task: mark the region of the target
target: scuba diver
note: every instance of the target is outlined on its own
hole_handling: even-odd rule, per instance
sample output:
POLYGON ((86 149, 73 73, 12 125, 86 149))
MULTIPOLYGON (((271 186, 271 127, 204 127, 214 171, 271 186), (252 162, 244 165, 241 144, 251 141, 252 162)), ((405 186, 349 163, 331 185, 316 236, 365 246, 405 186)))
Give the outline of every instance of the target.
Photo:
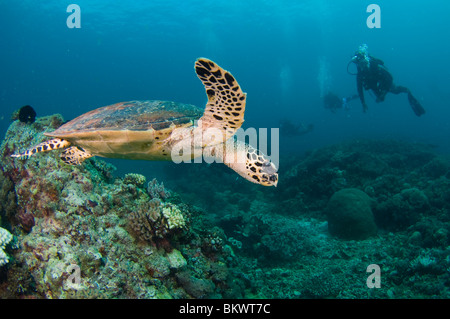
POLYGON ((279 123, 280 123, 280 132, 282 135, 289 136, 300 136, 306 134, 310 132, 314 129, 314 125, 313 124, 309 124, 306 126, 302 123, 296 125, 291 122, 291 121, 286 119, 282 119, 279 123))
POLYGON ((357 67, 357 86, 358 94, 362 104, 364 113, 369 109, 365 101, 363 89, 370 90, 375 94, 377 103, 384 101, 386 94, 389 92, 394 94, 407 93, 409 102, 410 105, 417 116, 424 115, 425 111, 416 98, 412 94, 408 88, 402 86, 398 86, 393 83, 393 77, 386 68, 382 60, 375 58, 368 54, 367 49, 367 45, 360 46, 358 51, 356 51, 355 55, 349 63, 347 69, 351 62, 355 63, 357 67))
POLYGON ((341 109, 349 110, 348 102, 357 98, 358 98, 358 95, 356 94, 348 97, 340 98, 335 94, 331 92, 328 92, 323 98, 324 106, 326 109, 330 109, 331 113, 336 113, 336 110, 341 109))

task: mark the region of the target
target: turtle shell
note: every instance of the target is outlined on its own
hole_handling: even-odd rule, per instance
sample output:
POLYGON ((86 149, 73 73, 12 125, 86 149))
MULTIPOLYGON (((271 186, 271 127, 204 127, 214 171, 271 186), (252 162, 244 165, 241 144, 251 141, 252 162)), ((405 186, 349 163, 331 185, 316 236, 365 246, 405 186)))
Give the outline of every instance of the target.
POLYGON ((174 129, 191 127, 203 114, 203 110, 193 105, 166 101, 132 101, 119 103, 99 108, 84 114, 63 125, 53 132, 43 133, 47 136, 60 138, 66 140, 75 145, 81 147, 87 152, 98 156, 118 158, 156 160, 170 160, 171 144, 167 141, 174 129))
POLYGON ((63 125, 56 130, 48 134, 50 136, 63 138, 71 135, 77 132, 120 131, 127 130, 132 131, 161 130, 166 129, 174 125, 178 127, 194 121, 202 116, 203 110, 193 105, 173 102, 171 101, 129 101, 102 107, 86 113, 74 119, 63 125))

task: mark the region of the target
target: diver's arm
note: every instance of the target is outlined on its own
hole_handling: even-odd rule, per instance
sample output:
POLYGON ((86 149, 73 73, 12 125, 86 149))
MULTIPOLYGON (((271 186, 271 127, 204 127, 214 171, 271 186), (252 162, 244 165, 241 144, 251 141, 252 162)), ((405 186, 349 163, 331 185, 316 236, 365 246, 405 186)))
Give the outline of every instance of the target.
POLYGON ((366 112, 367 110, 368 109, 366 104, 365 101, 363 89, 363 85, 362 76, 360 72, 358 72, 357 77, 357 89, 359 97, 361 101, 363 107, 363 111, 366 112))

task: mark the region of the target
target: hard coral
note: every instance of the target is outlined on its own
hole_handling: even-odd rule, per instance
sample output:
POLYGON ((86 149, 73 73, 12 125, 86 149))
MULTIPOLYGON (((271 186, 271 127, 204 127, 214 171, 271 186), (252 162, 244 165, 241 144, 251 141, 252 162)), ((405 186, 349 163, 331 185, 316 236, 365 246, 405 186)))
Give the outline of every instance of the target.
POLYGON ((328 227, 331 234, 344 239, 364 239, 376 234, 377 228, 371 208, 371 199, 367 194, 360 190, 355 188, 348 188, 337 192, 331 197, 326 209, 328 220, 328 227))
POLYGON ((12 236, 7 230, 0 227, 0 267, 4 265, 9 262, 8 256, 6 254, 3 250, 8 243, 12 240, 12 236))
POLYGON ((156 238, 163 238, 174 233, 179 230, 185 228, 186 224, 185 218, 181 210, 175 205, 168 203, 163 203, 158 199, 155 198, 147 202, 140 203, 130 215, 129 218, 131 229, 142 239, 150 242, 156 238))
POLYGON ((419 219, 421 214, 425 213, 429 208, 428 198, 422 191, 416 188, 409 188, 403 190, 399 193, 392 196, 381 202, 376 205, 375 212, 375 216, 378 223, 387 229, 392 230, 397 230, 404 229, 416 223, 419 219))
POLYGON ((131 173, 127 173, 129 174, 126 174, 123 180, 124 183, 128 184, 132 184, 137 186, 141 186, 145 183, 146 179, 146 177, 140 174, 131 173))
POLYGON ((158 183, 157 179, 154 179, 148 183, 147 191, 151 198, 156 199, 154 198, 165 200, 170 197, 170 191, 166 190, 163 183, 158 183))

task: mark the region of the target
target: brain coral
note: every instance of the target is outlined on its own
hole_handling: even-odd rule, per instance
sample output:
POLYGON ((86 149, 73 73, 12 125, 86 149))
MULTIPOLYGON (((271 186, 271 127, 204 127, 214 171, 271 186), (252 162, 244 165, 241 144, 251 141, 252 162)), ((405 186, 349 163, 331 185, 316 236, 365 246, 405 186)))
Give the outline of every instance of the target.
POLYGON ((371 198, 361 190, 353 188, 345 188, 333 194, 328 203, 326 210, 328 221, 328 226, 329 232, 333 235, 343 239, 364 239, 376 234, 377 230, 371 208, 371 198))

